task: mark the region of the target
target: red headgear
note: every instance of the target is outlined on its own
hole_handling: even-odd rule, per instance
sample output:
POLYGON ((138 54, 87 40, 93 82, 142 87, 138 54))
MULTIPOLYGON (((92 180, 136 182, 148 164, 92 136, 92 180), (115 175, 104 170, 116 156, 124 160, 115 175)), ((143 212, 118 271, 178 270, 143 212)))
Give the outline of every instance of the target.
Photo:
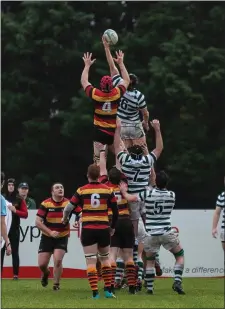
POLYGON ((103 76, 100 82, 100 87, 103 92, 109 92, 113 89, 113 85, 112 78, 109 76, 103 76))

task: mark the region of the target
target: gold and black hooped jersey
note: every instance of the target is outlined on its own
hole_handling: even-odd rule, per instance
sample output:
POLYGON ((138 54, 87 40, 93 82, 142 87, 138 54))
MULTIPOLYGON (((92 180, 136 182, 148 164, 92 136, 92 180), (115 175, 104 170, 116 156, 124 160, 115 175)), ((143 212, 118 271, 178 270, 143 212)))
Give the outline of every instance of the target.
POLYGON ((79 188, 73 196, 70 201, 71 204, 75 206, 74 212, 80 206, 82 210, 82 228, 97 229, 102 229, 109 228, 109 224, 108 209, 112 208, 117 207, 116 199, 112 189, 105 185, 98 182, 92 182, 79 188))
MULTIPOLYGON (((101 176, 99 179, 100 182, 103 183, 113 190, 114 193, 117 201, 118 210, 119 214, 119 218, 126 216, 128 217, 130 215, 129 211, 128 204, 127 200, 123 198, 122 194, 121 194, 119 186, 117 185, 112 184, 108 179, 108 176, 104 175, 105 176, 101 176)), ((109 210, 109 216, 113 215, 112 214, 112 212, 110 208, 109 210)))
MULTIPOLYGON (((44 201, 41 204, 36 215, 44 219, 44 223, 50 230, 60 232, 59 237, 63 237, 69 235, 70 230, 70 226, 69 224, 65 226, 61 221, 63 217, 63 213, 64 209, 69 202, 69 200, 65 198, 63 198, 63 200, 59 202, 54 201, 52 198, 49 198, 44 201)), ((46 234, 42 232, 45 236, 50 236, 46 234)))
POLYGON ((91 85, 90 85, 85 89, 85 93, 93 100, 95 105, 94 116, 94 126, 103 132, 109 135, 114 136, 115 131, 116 127, 116 122, 117 112, 120 101, 121 98, 126 91, 125 86, 121 85, 112 89, 111 92, 107 93, 104 92, 99 89, 95 88, 91 85))

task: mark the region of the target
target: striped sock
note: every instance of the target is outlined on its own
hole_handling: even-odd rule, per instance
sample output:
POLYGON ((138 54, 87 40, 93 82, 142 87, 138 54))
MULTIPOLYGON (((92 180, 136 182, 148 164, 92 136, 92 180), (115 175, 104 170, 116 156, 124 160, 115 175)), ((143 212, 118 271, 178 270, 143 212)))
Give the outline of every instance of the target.
POLYGON ((174 269, 174 280, 177 281, 182 282, 182 277, 184 266, 185 265, 179 264, 175 264, 174 269))
POLYGON ((112 270, 110 266, 106 265, 102 265, 102 277, 104 281, 104 288, 105 292, 106 290, 110 292, 111 292, 111 288, 112 274, 112 270))
POLYGON ((155 276, 155 269, 154 267, 150 267, 146 269, 146 273, 145 280, 147 284, 147 290, 152 291, 153 291, 153 288, 155 276))
POLYGON ((101 280, 102 278, 102 270, 101 263, 98 259, 97 261, 96 268, 97 268, 98 280, 101 280))
POLYGON ((97 272, 96 268, 92 267, 91 267, 87 269, 87 273, 88 279, 91 289, 93 293, 93 296, 97 296, 95 295, 98 294, 98 279, 97 272))
POLYGON ((133 260, 135 264, 137 263, 138 253, 138 245, 135 244, 133 248, 133 260))
POLYGON ((117 263, 112 263, 111 266, 112 271, 112 275, 111 286, 114 287, 115 285, 116 270, 117 265, 115 264, 117 263))
POLYGON ((115 280, 117 283, 121 283, 122 279, 123 279, 125 266, 124 261, 121 259, 117 259, 116 263, 117 265, 116 271, 115 280))
POLYGON ((135 266, 133 262, 128 262, 126 265, 126 274, 127 282, 129 287, 134 287, 136 284, 136 270, 135 266))
POLYGON ((138 260, 137 264, 138 268, 138 280, 142 280, 143 276, 144 268, 144 264, 142 260, 138 260))

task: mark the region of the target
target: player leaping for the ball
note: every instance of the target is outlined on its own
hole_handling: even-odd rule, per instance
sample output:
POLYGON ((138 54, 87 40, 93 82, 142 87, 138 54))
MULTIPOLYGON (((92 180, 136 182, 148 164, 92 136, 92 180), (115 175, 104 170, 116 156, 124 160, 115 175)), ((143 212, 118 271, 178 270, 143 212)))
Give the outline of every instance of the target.
POLYGON ((89 80, 89 70, 91 66, 95 61, 92 57, 92 53, 85 53, 83 58, 85 65, 81 78, 81 83, 85 91, 86 95, 92 99, 94 103, 94 160, 98 165, 99 161, 99 143, 104 145, 108 145, 111 151, 113 151, 114 135, 116 127, 116 122, 117 112, 120 100, 124 93, 125 93, 130 81, 129 75, 127 71, 123 61, 124 57, 124 53, 120 51, 116 53, 117 58, 113 60, 119 65, 123 79, 123 82, 117 87, 113 87, 112 77, 108 76, 103 76, 100 82, 100 89, 93 87, 89 80))
MULTIPOLYGON (((144 94, 137 90, 136 86, 138 83, 138 77, 134 74, 129 74, 130 79, 130 83, 127 90, 121 99, 120 104, 118 110, 118 116, 121 120, 121 137, 127 149, 128 148, 134 145, 146 145, 146 138, 144 130, 149 131, 149 114, 146 103, 144 94), (143 123, 141 121, 139 113, 140 112, 143 119, 143 123)), ((110 46, 107 42, 103 37, 102 39, 106 54, 107 60, 109 64, 110 68, 110 73, 115 87, 121 85, 119 84, 124 81, 120 74, 113 60, 110 50, 110 46)))

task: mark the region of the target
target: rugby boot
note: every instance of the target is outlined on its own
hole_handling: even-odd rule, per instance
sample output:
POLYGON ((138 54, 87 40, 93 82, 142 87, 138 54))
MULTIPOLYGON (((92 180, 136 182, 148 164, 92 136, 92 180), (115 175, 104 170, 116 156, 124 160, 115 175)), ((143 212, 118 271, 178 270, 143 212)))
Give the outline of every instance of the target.
POLYGON ((54 283, 53 288, 54 291, 56 291, 60 290, 60 286, 59 283, 54 283))
POLYGON ((104 291, 105 297, 106 298, 116 298, 116 297, 113 293, 108 291, 104 291))
POLYGON ((182 287, 182 285, 180 281, 175 281, 173 284, 172 289, 179 294, 185 295, 185 293, 182 287))
POLYGON ((42 275, 41 279, 41 283, 43 287, 47 287, 48 283, 48 278, 50 274, 50 270, 48 269, 47 273, 42 275))

